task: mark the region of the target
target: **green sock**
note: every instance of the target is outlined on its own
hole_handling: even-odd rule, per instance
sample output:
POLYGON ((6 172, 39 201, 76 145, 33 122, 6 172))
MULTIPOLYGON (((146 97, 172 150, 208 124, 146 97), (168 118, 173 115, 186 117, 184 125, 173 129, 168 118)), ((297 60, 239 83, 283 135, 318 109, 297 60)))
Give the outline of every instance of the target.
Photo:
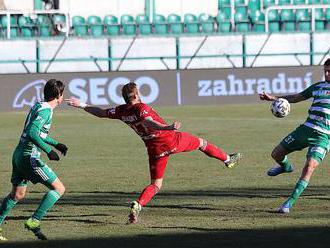
POLYGON ((297 183, 294 190, 291 195, 287 201, 291 206, 295 203, 298 198, 308 185, 308 182, 302 179, 300 179, 297 183))
POLYGON ((17 203, 18 202, 12 199, 11 198, 9 194, 3 201, 1 206, 0 209, 0 225, 1 225, 9 213, 12 208, 14 208, 17 203))
POLYGON ((45 194, 39 206, 36 210, 32 217, 33 218, 39 220, 41 220, 50 208, 52 208, 56 202, 60 199, 61 196, 60 193, 55 190, 51 190, 45 194))
POLYGON ((284 161, 276 161, 280 166, 284 168, 284 170, 288 172, 288 171, 292 171, 293 167, 291 163, 289 161, 286 155, 283 160, 284 161))

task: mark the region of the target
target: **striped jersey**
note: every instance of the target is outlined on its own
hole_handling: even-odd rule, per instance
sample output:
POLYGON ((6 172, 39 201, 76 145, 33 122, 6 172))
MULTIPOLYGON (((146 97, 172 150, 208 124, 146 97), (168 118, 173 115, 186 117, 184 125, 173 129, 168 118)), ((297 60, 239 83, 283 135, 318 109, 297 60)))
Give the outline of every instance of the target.
POLYGON ((314 99, 310 108, 308 112, 309 114, 307 119, 304 124, 306 126, 319 131, 328 135, 330 135, 330 82, 323 81, 314 84, 309 87, 300 93, 303 97, 307 99, 313 97, 314 99))
POLYGON ((29 113, 26 118, 23 131, 18 145, 16 149, 20 150, 24 155, 35 157, 39 157, 41 150, 47 153, 51 152, 51 147, 48 145, 57 145, 58 143, 57 141, 48 136, 50 129, 52 121, 53 110, 47 102, 37 102, 31 109, 29 113))

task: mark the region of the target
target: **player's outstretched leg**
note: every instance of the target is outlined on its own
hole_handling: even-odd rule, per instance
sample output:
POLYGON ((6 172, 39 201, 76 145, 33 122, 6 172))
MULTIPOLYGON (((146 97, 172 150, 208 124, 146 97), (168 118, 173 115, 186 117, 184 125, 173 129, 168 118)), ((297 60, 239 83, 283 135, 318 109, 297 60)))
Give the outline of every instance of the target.
POLYGON ((142 206, 136 201, 134 201, 130 203, 130 212, 128 220, 128 224, 133 224, 137 223, 138 219, 138 216, 141 210, 142 210, 142 206))
POLYGON ((47 238, 41 231, 40 225, 40 221, 31 217, 24 223, 26 229, 27 229, 33 232, 36 237, 41 240, 47 240, 47 238))
POLYGON ((228 168, 231 168, 235 166, 242 157, 243 156, 239 153, 227 154, 222 150, 216 146, 200 138, 200 145, 199 150, 200 150, 208 156, 211 157, 215 158, 222 161, 228 168))

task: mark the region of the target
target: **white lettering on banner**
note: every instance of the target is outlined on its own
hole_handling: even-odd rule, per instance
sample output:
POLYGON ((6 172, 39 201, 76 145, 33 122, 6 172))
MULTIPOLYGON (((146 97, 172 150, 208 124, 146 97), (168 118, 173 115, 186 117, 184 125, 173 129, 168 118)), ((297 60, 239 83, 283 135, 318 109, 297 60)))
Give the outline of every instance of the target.
MULTIPOLYGON (((89 102, 94 105, 106 105, 110 104, 110 100, 116 104, 123 104, 124 100, 121 95, 121 87, 132 80, 128 78, 124 77, 118 77, 111 80, 108 78, 101 78, 79 79, 74 79, 69 82, 69 92, 84 102, 89 102)), ((158 82, 154 79, 146 76, 141 76, 143 77, 138 77, 135 81, 139 89, 142 87, 148 87, 148 93, 143 95, 141 93, 141 101, 148 104, 153 102, 158 99, 159 93, 159 86, 158 82)))
POLYGON ((36 80, 25 85, 16 95, 12 104, 13 108, 22 108, 26 105, 30 107, 32 107, 37 101, 41 101, 43 98, 43 89, 45 85, 46 81, 42 79, 40 80, 36 80))
POLYGON ((198 80, 198 96, 228 96, 251 95, 260 93, 264 91, 268 93, 280 94, 291 93, 299 93, 312 84, 312 72, 308 72, 302 77, 287 77, 285 73, 278 73, 277 77, 273 78, 256 78, 238 79, 235 75, 229 74, 226 79, 208 80, 198 80))

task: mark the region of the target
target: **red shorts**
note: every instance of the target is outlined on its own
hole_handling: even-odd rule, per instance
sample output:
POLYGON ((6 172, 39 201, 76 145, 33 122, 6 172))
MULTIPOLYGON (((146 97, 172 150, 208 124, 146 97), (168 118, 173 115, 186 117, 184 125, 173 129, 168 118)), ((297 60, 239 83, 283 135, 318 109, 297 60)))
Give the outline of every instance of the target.
POLYGON ((163 178, 169 156, 176 153, 193 151, 198 149, 200 145, 200 141, 198 137, 194 136, 189 133, 183 132, 176 132, 173 140, 172 140, 167 143, 163 144, 156 144, 157 147, 153 146, 152 147, 148 146, 149 164, 150 173, 151 179, 156 179, 163 178), (157 150, 157 154, 153 153, 157 150), (165 150, 160 148, 166 148, 165 150))

